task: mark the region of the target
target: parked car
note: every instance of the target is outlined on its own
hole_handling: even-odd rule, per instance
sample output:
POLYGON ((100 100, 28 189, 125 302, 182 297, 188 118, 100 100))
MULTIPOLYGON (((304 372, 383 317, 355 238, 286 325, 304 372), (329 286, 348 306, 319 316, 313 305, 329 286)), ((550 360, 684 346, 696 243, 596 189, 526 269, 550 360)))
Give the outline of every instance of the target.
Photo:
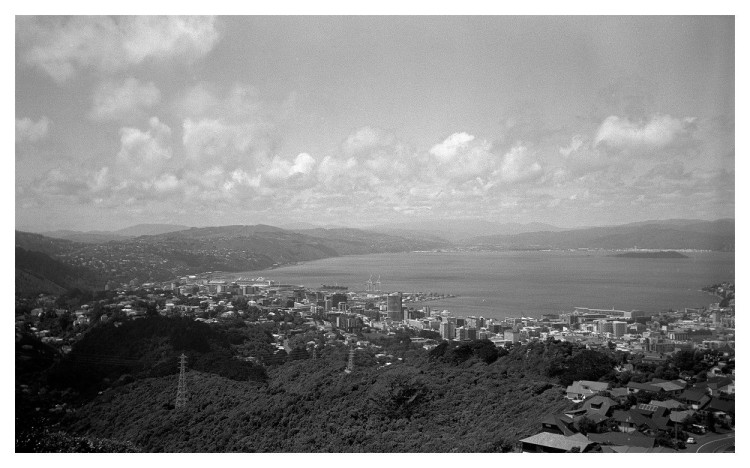
POLYGON ((696 442, 694 438, 695 437, 688 437, 686 441, 687 444, 695 444, 696 442))
POLYGON ((690 430, 692 432, 699 434, 705 434, 707 429, 705 426, 701 425, 693 424, 690 430))

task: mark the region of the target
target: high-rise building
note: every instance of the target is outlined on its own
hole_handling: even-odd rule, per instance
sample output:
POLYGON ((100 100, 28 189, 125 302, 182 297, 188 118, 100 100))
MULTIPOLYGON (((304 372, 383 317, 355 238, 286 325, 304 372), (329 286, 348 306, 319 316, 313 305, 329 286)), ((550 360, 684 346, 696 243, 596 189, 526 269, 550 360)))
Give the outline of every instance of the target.
POLYGON ((504 331, 504 338, 505 340, 510 341, 514 343, 518 342, 520 339, 520 333, 511 329, 508 329, 504 331))
POLYGON ((621 321, 614 321, 610 323, 612 323, 613 333, 615 337, 621 337, 627 333, 627 322, 621 321))
POLYGON ((602 334, 607 333, 614 333, 613 323, 612 321, 602 320, 598 320, 597 323, 597 328, 598 332, 602 334))
POLYGON ((461 327, 456 328, 455 332, 456 340, 460 341, 464 341, 469 339, 468 334, 468 329, 465 327, 461 326, 461 327))
POLYGON ((446 321, 440 323, 440 329, 439 327, 440 334, 442 339, 448 340, 452 340, 455 336, 455 332, 456 328, 454 323, 446 321))
POLYGON ((393 321, 403 321, 404 317, 402 307, 402 293, 393 293, 388 295, 387 300, 387 310, 388 318, 393 321))

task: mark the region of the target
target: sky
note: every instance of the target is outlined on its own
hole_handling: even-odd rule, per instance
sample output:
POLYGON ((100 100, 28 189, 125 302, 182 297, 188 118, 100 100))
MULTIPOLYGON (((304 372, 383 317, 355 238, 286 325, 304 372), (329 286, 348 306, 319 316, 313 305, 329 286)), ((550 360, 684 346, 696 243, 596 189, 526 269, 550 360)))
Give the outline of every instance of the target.
POLYGON ((174 17, 17 17, 15 21, 15 229, 39 232, 59 229, 114 230, 141 223, 172 223, 192 226, 305 223, 359 227, 433 219, 548 223, 563 227, 619 224, 650 219, 735 217, 734 18, 715 16, 585 16, 577 17, 515 16, 309 17, 288 16, 174 17))

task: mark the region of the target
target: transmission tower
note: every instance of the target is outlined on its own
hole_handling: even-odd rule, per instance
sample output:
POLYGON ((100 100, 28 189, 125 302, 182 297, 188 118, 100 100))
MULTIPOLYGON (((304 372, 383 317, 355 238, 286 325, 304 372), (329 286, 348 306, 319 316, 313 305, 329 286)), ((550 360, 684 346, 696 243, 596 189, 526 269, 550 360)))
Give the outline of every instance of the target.
POLYGON ((347 373, 352 373, 354 370, 354 363, 355 349, 353 343, 350 347, 348 362, 347 367, 345 371, 347 373))
POLYGON ((177 393, 175 405, 175 408, 180 408, 184 407, 187 403, 188 398, 186 380, 185 372, 186 368, 186 364, 187 356, 183 353, 180 357, 180 370, 177 393))

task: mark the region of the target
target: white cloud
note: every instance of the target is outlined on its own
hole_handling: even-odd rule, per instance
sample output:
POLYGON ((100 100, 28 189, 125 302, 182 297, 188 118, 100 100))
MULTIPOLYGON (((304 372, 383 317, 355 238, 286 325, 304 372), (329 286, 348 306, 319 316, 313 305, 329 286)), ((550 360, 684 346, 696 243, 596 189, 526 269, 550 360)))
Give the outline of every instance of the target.
POLYGON ((124 127, 120 131, 121 148, 117 155, 118 162, 126 174, 130 173, 137 176, 160 174, 167 165, 173 154, 171 146, 171 129, 153 116, 149 121, 149 130, 143 131, 136 128, 124 127))
POLYGON ((515 146, 504 155, 499 171, 500 179, 505 182, 513 183, 532 179, 541 175, 542 171, 541 165, 536 161, 531 161, 531 155, 526 146, 515 146))
POLYGON ((175 107, 175 111, 188 117, 183 119, 183 135, 182 139, 186 154, 190 161, 197 164, 209 162, 222 165, 228 168, 257 166, 269 160, 274 149, 276 130, 279 124, 279 111, 276 106, 260 102, 256 89, 250 86, 236 85, 222 95, 214 88, 204 83, 192 88, 184 94, 175 107))
POLYGON ((35 122, 28 117, 21 119, 16 119, 16 142, 18 143, 26 141, 31 142, 35 142, 44 139, 48 134, 50 123, 50 121, 45 115, 35 122))
POLYGON ((165 173, 156 178, 153 183, 154 187, 157 192, 168 192, 176 190, 179 187, 180 183, 176 176, 170 173, 165 173))
POLYGON ((447 162, 453 159, 458 153, 460 151, 468 147, 469 143, 473 141, 475 137, 464 132, 452 134, 442 142, 433 146, 430 150, 429 153, 436 157, 440 162, 447 162))
POLYGON ((595 139, 595 145, 604 144, 614 147, 641 146, 652 147, 664 147, 674 142, 677 138, 690 132, 695 119, 691 118, 678 119, 667 115, 656 115, 646 122, 632 122, 628 119, 615 116, 611 116, 605 119, 598 129, 595 139))
POLYGON ((121 83, 107 82, 101 84, 94 93, 93 100, 93 105, 89 113, 89 117, 95 120, 115 120, 130 116, 141 110, 150 108, 159 102, 161 98, 160 92, 153 82, 142 84, 135 78, 130 78, 121 83))
POLYGON ((563 147, 559 148, 559 153, 566 157, 567 157, 576 152, 583 146, 584 142, 583 138, 579 135, 576 135, 571 138, 571 144, 567 147, 563 147))
POLYGON ((295 159, 294 164, 291 169, 293 174, 307 174, 311 172, 313 168, 315 163, 315 159, 307 153, 300 153, 295 159))
POLYGON ((18 17, 16 25, 20 59, 23 63, 42 70, 59 83, 69 80, 82 69, 93 68, 101 72, 112 72, 150 60, 176 59, 188 63, 206 55, 219 40, 215 17, 142 16, 122 17, 95 16, 91 17, 75 16, 71 17, 18 17))
POLYGON ((348 136, 343 145, 343 149, 346 154, 355 154, 370 149, 393 145, 395 142, 395 137, 379 129, 371 127, 363 127, 348 136))
POLYGON ((311 173, 316 160, 306 153, 301 153, 291 162, 277 156, 273 158, 266 172, 269 177, 273 179, 280 179, 285 180, 296 175, 305 175, 311 173))

